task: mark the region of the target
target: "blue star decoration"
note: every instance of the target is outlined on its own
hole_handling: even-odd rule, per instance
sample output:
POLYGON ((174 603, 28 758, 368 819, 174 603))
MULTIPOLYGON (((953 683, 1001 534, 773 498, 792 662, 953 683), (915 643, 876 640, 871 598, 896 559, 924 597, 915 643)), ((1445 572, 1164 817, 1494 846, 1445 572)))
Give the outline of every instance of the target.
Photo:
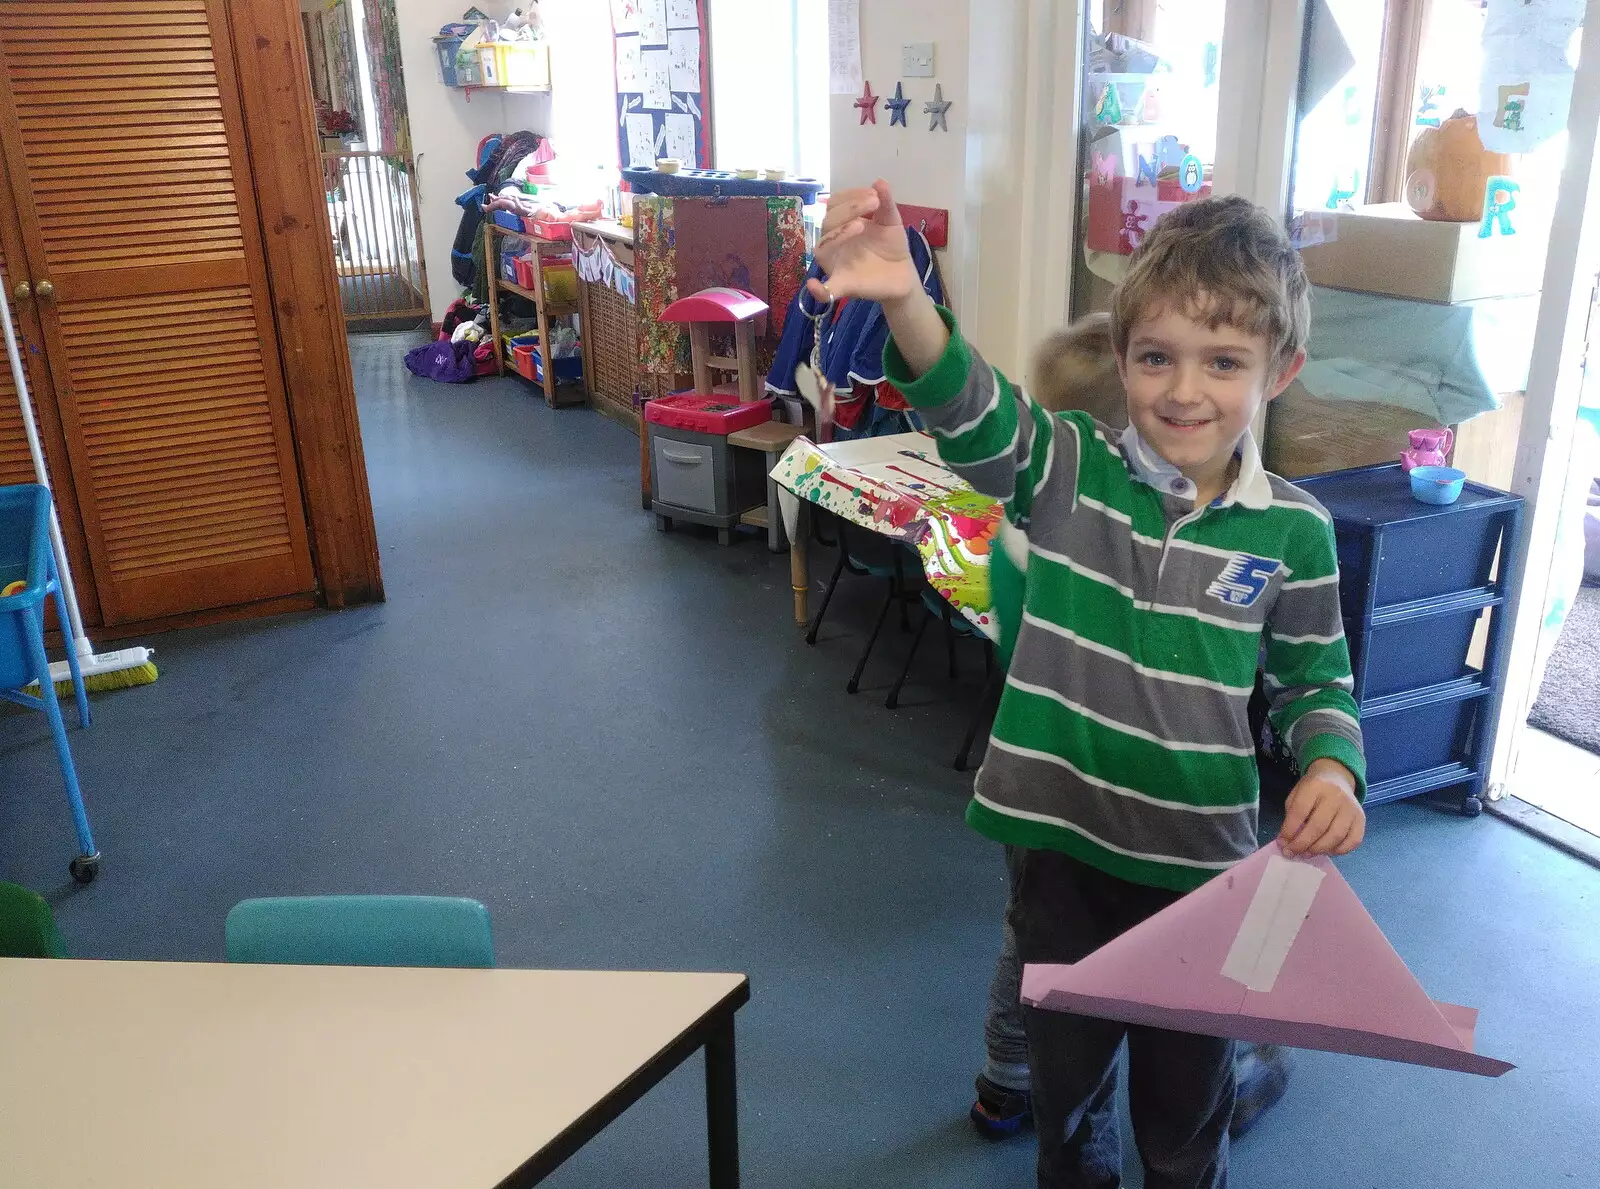
POLYGON ((860 112, 860 124, 864 125, 869 122, 877 124, 877 113, 876 108, 880 98, 871 92, 870 81, 865 81, 863 95, 854 101, 854 105, 860 112))
POLYGON ((894 96, 884 100, 885 107, 890 111, 890 126, 898 125, 907 127, 907 110, 913 101, 903 96, 903 83, 897 82, 896 90, 894 96))
POLYGON ((945 101, 942 95, 942 84, 936 84, 934 99, 927 102, 924 106, 924 113, 930 116, 929 132, 941 129, 948 132, 946 114, 953 101, 945 101))

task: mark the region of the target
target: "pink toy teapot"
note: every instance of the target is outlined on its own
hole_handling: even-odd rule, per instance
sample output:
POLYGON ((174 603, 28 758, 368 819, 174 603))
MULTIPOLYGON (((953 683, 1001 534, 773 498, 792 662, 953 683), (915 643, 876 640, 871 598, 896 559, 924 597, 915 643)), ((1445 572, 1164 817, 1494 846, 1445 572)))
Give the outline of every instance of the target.
POLYGON ((1403 471, 1408 473, 1416 466, 1445 466, 1454 442, 1453 430, 1446 428, 1421 428, 1409 431, 1410 448, 1402 452, 1400 458, 1403 471))

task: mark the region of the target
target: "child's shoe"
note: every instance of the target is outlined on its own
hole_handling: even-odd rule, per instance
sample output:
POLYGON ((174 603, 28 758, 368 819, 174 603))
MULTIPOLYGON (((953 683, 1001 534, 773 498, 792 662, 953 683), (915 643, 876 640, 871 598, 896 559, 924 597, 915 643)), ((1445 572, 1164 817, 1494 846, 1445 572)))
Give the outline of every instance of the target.
POLYGON ((1018 1134, 1032 1127, 1031 1094, 1025 1090, 1014 1090, 1001 1086, 981 1074, 976 1079, 977 1098, 968 1115, 980 1135, 992 1141, 998 1141, 1018 1134))
POLYGON ((1235 1107, 1230 1126, 1230 1138, 1237 1141, 1250 1130, 1268 1110, 1282 1098, 1286 1090, 1288 1073, 1288 1057, 1280 1047, 1275 1045, 1241 1045, 1237 1067, 1237 1094, 1235 1107))

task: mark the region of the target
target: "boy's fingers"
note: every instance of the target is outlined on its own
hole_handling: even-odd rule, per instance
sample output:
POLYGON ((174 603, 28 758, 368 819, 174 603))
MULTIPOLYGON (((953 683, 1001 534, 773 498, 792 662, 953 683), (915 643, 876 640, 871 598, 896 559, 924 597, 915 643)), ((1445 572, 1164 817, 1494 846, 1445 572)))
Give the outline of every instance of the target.
POLYGON ((874 222, 883 226, 898 226, 901 222, 897 207, 887 182, 880 178, 875 181, 872 190, 878 200, 874 222))
POLYGON ((1292 796, 1281 837, 1286 849, 1296 855, 1306 853, 1325 832, 1332 812, 1326 811, 1319 800, 1309 795, 1302 795, 1296 805, 1292 796))
POLYGON ((878 210, 880 203, 879 195, 872 189, 859 189, 840 192, 830 197, 823 229, 825 234, 834 226, 855 219, 871 216, 878 210))
POLYGON ((1353 815, 1348 831, 1340 842, 1337 850, 1332 853, 1343 854, 1350 853, 1360 845, 1364 838, 1365 828, 1365 813, 1358 812, 1353 815))
POLYGON ((1293 839, 1304 825, 1311 806, 1306 796, 1291 792, 1286 802, 1286 814, 1284 823, 1280 831, 1279 839, 1284 848, 1294 853, 1293 839))
POLYGON ((840 243, 862 233, 866 227, 864 220, 858 218, 851 220, 825 232, 823 236, 819 239, 816 251, 818 255, 824 254, 840 243))
POLYGON ((813 278, 806 281, 807 292, 815 301, 823 303, 828 302, 830 295, 828 289, 820 280, 813 278))

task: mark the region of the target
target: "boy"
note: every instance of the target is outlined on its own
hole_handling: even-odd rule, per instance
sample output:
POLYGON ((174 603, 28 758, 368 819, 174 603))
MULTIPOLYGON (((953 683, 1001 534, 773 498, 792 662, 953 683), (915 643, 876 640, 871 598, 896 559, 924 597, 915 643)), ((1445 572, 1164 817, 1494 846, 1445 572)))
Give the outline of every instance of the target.
MULTIPOLYGON (((1003 923, 1003 943, 991 982, 984 1028, 987 1062, 975 1081, 977 1096, 968 1114, 983 1138, 998 1140, 1018 1134, 1031 1124, 1030 1075, 1020 993, 1021 973, 1014 933, 1008 922, 1003 923)), ((1030 370, 1033 401, 1050 414, 1080 409, 1103 427, 1119 434, 1127 427, 1127 404, 1113 343, 1110 314, 1091 313, 1049 336, 1035 352, 1030 370)), ((1230 1139, 1238 1140, 1281 1098, 1287 1087, 1288 1059, 1277 1046, 1239 1044, 1235 1065, 1238 1094, 1230 1125, 1230 1139)), ((1009 552, 1019 550, 1025 564, 1027 542, 1007 527, 1004 549, 994 551, 990 569, 1003 663, 1009 668, 1025 598, 1026 573, 1011 562, 1009 552)))
MULTIPOLYGON (((1288 483, 1264 472, 1248 426, 1262 405, 1287 387, 1301 367, 1308 311, 1306 275, 1278 224, 1241 198, 1207 199, 1176 208, 1145 237, 1113 302, 1112 337, 1131 424, 1116 440, 1081 412, 1053 418, 979 359, 919 287, 888 186, 881 183, 833 196, 816 254, 829 280, 809 282, 814 296, 879 300, 892 330, 885 371, 935 433, 943 460, 979 489, 1004 501, 1008 518, 1030 537, 1025 610, 1004 695, 966 819, 983 834, 1014 849, 1011 921, 1022 963, 1074 963, 1255 850, 1257 776, 1246 708, 1263 644, 1274 722, 1305 774, 1289 795, 1281 841, 1289 854, 1344 854, 1361 842, 1364 761, 1339 611, 1335 546, 1326 512, 1288 483)), ((1149 1189, 1217 1189, 1225 1185, 1235 1091, 1232 1042, 1025 1007, 1041 1189, 1114 1189, 1121 1181, 1120 1139, 1110 1122, 1120 1044, 1128 1040, 1131 1112, 1149 1189)))

